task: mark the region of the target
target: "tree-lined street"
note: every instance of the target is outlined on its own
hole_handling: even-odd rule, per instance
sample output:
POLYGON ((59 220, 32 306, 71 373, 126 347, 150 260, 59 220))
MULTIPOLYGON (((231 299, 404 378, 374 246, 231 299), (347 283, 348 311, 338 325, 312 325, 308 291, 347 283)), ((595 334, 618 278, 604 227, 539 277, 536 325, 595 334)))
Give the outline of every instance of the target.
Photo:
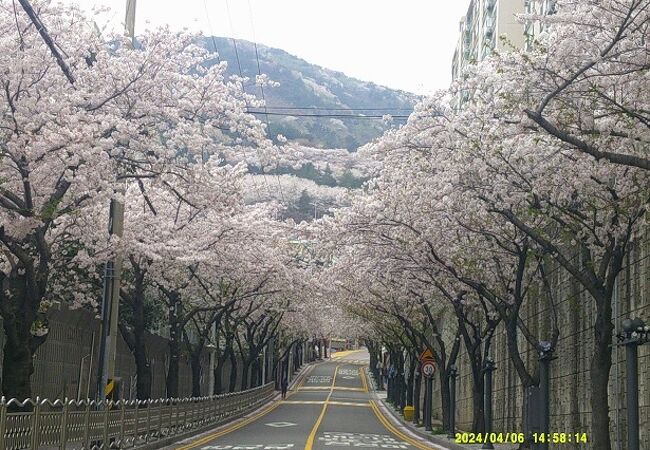
POLYGON ((387 420, 377 408, 377 400, 369 392, 366 375, 368 356, 366 351, 360 351, 328 361, 319 363, 309 368, 285 400, 279 400, 271 406, 253 414, 242 421, 207 434, 196 440, 191 440, 169 448, 180 450, 196 448, 208 450, 227 449, 317 449, 347 447, 378 448, 429 448, 423 441, 419 442, 412 437, 393 433, 395 426, 386 427, 387 420))
MULTIPOLYGON (((639 450, 650 447, 647 370, 650 308, 650 81, 650 0, 468 0, 450 62, 452 82, 423 97, 391 89, 310 64, 281 50, 192 31, 177 23, 164 27, 136 27, 136 0, 125 0, 125 24, 113 30, 103 10, 44 0, 0 0, 0 291, 1 347, 0 450, 128 447, 176 444, 171 448, 429 448, 385 417, 384 404, 368 386, 370 374, 401 421, 410 423, 443 445, 479 443, 487 450, 497 443, 530 450, 554 450, 568 444, 591 450, 639 450), (299 368, 304 372, 288 396, 250 414, 287 386, 299 368), (261 71, 264 66, 283 78, 288 88, 261 71), (347 148, 323 149, 323 142, 336 142, 347 148), (367 347, 368 356, 345 352, 367 347)), ((203 1, 202 10, 211 33, 210 7, 203 1)), ((255 35, 252 2, 246 16, 255 35)), ((425 6, 404 5, 416 17, 425 6)), ((372 4, 367 14, 382 12, 385 5, 372 4)), ((361 17, 359 27, 378 26, 361 17)), ((228 0, 225 15, 234 27, 228 0)))

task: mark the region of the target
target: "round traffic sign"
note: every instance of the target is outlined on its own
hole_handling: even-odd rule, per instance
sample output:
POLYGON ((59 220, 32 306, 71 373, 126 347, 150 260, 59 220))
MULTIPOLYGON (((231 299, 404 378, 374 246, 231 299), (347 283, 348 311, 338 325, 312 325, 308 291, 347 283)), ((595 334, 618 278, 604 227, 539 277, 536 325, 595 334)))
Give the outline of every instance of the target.
POLYGON ((432 377, 435 371, 435 365, 433 361, 426 361, 422 364, 421 371, 422 369, 422 374, 426 377, 432 377))

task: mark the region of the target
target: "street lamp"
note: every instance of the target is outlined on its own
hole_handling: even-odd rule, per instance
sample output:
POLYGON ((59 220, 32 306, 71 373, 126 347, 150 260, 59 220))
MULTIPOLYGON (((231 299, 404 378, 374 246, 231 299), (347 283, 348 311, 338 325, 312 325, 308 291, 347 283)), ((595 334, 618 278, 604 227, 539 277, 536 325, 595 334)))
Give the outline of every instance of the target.
POLYGON ((457 365, 453 364, 449 366, 448 375, 449 379, 450 399, 449 424, 449 430, 448 439, 455 439, 455 426, 456 404, 456 379, 458 376, 458 371, 456 366, 457 365))
POLYGON ((489 438, 492 431, 492 374, 495 369, 496 371, 496 365, 494 361, 490 356, 486 356, 483 366, 484 380, 484 413, 485 431, 488 438, 481 448, 484 449, 494 449, 493 445, 489 438))
MULTIPOLYGON (((557 358, 553 356, 554 350, 552 343, 547 341, 540 341, 537 346, 538 354, 538 358, 540 365, 540 394, 541 398, 540 411, 542 430, 545 436, 548 436, 550 427, 550 362, 557 358)), ((548 438, 537 444, 540 450, 547 450, 549 446, 548 438)))
POLYGON ((628 442, 627 450, 639 450, 639 410, 638 387, 638 347, 650 342, 650 326, 646 325, 640 318, 628 319, 622 321, 621 326, 623 331, 617 334, 619 345, 625 346, 626 350, 626 390, 628 442))

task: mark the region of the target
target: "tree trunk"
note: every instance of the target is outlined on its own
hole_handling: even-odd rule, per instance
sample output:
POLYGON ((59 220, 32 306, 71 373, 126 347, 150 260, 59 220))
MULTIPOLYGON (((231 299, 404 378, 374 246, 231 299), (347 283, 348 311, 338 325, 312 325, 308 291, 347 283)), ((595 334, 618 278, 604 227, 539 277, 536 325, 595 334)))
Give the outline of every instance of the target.
POLYGON ((128 303, 132 310, 132 331, 122 322, 118 323, 119 328, 122 335, 133 355, 136 367, 137 380, 136 385, 137 390, 136 394, 137 400, 146 400, 151 398, 151 386, 152 378, 151 369, 147 354, 145 337, 146 329, 145 296, 145 290, 144 279, 147 271, 140 268, 133 258, 131 260, 134 271, 134 282, 133 291, 129 294, 122 295, 122 300, 128 303))
MULTIPOLYGON (((17 266, 7 276, 0 272, 0 314, 3 318, 4 344, 2 371, 2 393, 7 399, 14 398, 21 400, 32 397, 31 384, 31 376, 34 371, 33 356, 38 348, 46 341, 47 333, 41 336, 32 336, 31 329, 34 323, 40 321, 46 330, 47 324, 45 314, 38 312, 42 296, 33 275, 34 269, 30 267, 31 276, 17 274, 23 266, 17 266)), ((46 273, 43 277, 48 278, 46 273)))
POLYGON ((182 345, 180 328, 177 321, 170 321, 171 325, 170 338, 169 342, 170 356, 168 371, 166 381, 167 398, 179 398, 179 381, 180 361, 182 345))
MULTIPOLYGON (((484 388, 483 377, 480 368, 477 372, 473 374, 472 393, 473 416, 472 417, 472 431, 476 433, 480 433, 484 432, 484 388)), ((473 372, 476 370, 472 367, 473 372)))
MULTIPOLYGON (((2 393, 8 399, 15 398, 21 401, 32 396, 30 378, 34 371, 33 358, 28 343, 28 339, 23 338, 16 342, 12 339, 7 339, 4 346, 3 366, 2 375, 2 393)), ((5 334, 8 327, 8 322, 5 318, 4 322, 5 334)), ((11 324, 14 326, 18 324, 11 324)))
POLYGON ((201 352, 192 352, 190 359, 191 359, 191 369, 192 391, 192 397, 201 397, 201 375, 202 371, 201 362, 201 352))
POLYGON ((259 383, 259 364, 258 359, 255 359, 252 364, 251 367, 251 379, 250 388, 258 387, 259 383))
POLYGON ((215 366, 213 374, 214 380, 214 384, 213 395, 219 395, 223 393, 223 387, 222 378, 223 370, 228 354, 226 353, 228 350, 224 348, 224 353, 221 357, 217 358, 217 361, 215 366))
POLYGON ((422 382, 422 377, 417 373, 415 377, 414 392, 414 400, 413 404, 414 408, 414 416, 413 423, 419 424, 420 420, 420 414, 421 410, 420 405, 421 394, 422 382))
POLYGON ((168 398, 179 398, 179 384, 180 360, 182 349, 182 331, 183 333, 182 319, 179 315, 182 311, 180 296, 176 291, 161 288, 169 302, 168 307, 168 320, 170 328, 170 337, 168 342, 170 355, 166 381, 166 392, 168 398))
POLYGON ((248 389, 249 383, 248 385, 248 380, 251 363, 250 360, 244 360, 242 366, 240 389, 242 391, 248 389))
MULTIPOLYGON (((465 346, 470 360, 470 366, 472 374, 472 426, 471 431, 475 433, 483 433, 485 424, 484 421, 484 383, 482 369, 482 365, 483 361, 481 353, 481 339, 472 339, 464 329, 462 334, 465 342, 465 346)), ((447 396, 449 393, 449 389, 447 389, 447 396)))
POLYGON ((417 369, 417 359, 411 354, 410 361, 410 366, 408 375, 407 386, 406 404, 412 407, 413 403, 413 395, 415 372, 417 369))
POLYGON ((446 371, 440 370, 438 373, 440 385, 441 405, 442 412, 442 416, 443 430, 449 431, 450 427, 451 398, 450 381, 449 377, 447 377, 446 371))
POLYGON ((229 385, 228 392, 236 392, 236 385, 238 373, 238 367, 236 355, 234 351, 230 351, 229 357, 231 368, 229 379, 229 385))
POLYGON ((611 450, 608 393, 608 386, 612 361, 611 338, 613 331, 611 302, 597 301, 597 314, 594 329, 594 352, 590 369, 591 381, 592 434, 593 450, 611 450))
POLYGON ((152 377, 150 364, 147 356, 144 330, 137 326, 134 332, 134 342, 135 340, 134 357, 136 366, 137 380, 137 399, 142 400, 146 400, 151 398, 151 387, 152 377))

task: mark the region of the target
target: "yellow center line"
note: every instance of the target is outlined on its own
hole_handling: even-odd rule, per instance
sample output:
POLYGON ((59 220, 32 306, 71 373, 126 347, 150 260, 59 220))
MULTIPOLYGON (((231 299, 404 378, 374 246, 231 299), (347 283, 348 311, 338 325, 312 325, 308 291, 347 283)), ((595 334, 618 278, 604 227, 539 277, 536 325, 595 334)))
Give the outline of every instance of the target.
POLYGON ((340 366, 336 366, 331 387, 330 388, 330 392, 323 406, 323 408, 306 442, 304 450, 312 450, 315 438, 319 427, 324 417, 331 397, 334 391, 335 384, 338 371, 340 366))
POLYGON ((363 391, 367 393, 369 392, 368 388, 368 384, 366 379, 365 372, 364 368, 363 367, 359 369, 360 373, 360 376, 363 388, 363 391))
MULTIPOLYGON (((235 431, 255 421, 268 414, 277 408, 282 404, 282 401, 278 401, 266 409, 257 414, 225 428, 205 436, 193 442, 175 449, 176 450, 187 450, 195 448, 217 438, 235 431)), ((311 366, 305 374, 299 384, 294 391, 289 393, 288 397, 294 395, 307 378, 307 375, 312 371, 314 366, 311 366)))
POLYGON ((426 446, 419 442, 404 434, 393 425, 384 415, 378 406, 377 407, 376 401, 370 401, 371 408, 380 422, 381 422, 384 427, 399 439, 404 441, 418 449, 425 450, 430 450, 430 447, 426 446))

